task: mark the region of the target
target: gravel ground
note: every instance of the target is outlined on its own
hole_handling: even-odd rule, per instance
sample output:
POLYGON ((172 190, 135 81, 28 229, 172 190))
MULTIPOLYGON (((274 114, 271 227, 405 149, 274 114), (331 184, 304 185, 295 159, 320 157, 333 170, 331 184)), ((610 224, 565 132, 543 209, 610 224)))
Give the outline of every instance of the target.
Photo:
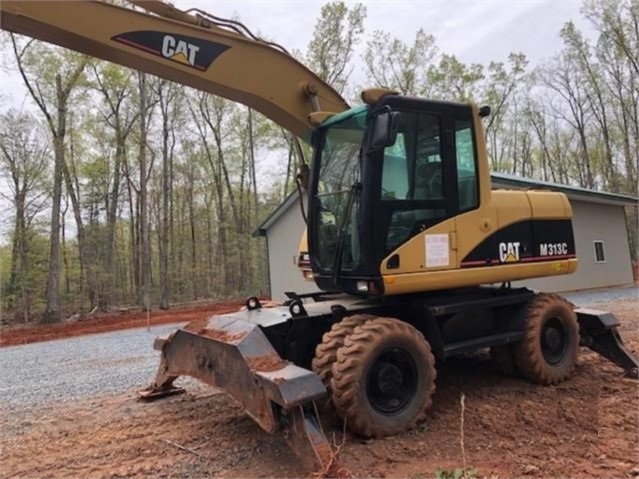
POLYGON ((151 383, 159 362, 159 353, 152 348, 154 338, 175 330, 180 325, 169 325, 151 328, 150 332, 145 328, 125 330, 52 341, 0 348, 0 375, 3 379, 0 389, 4 411, 16 412, 57 402, 80 400, 93 395, 117 394, 142 388, 151 383))
MULTIPOLYGON (((181 325, 153 326, 150 331, 140 328, 52 341, 0 348, 0 376, 4 379, 0 389, 4 411, 14 413, 48 405, 53 401, 60 402, 81 400, 95 395, 116 395, 124 393, 134 394, 136 390, 147 386, 152 380, 159 362, 159 353, 152 348, 154 338, 173 331, 181 325)), ((579 306, 590 306, 598 303, 636 299, 638 290, 636 286, 584 292, 568 293, 563 296, 579 306)), ((179 378, 178 385, 188 384, 188 388, 201 387, 200 383, 189 378, 179 378)))
POLYGON ((562 293, 564 297, 578 306, 585 307, 600 303, 605 303, 622 300, 639 300, 639 288, 636 286, 628 286, 625 287, 605 289, 562 293))

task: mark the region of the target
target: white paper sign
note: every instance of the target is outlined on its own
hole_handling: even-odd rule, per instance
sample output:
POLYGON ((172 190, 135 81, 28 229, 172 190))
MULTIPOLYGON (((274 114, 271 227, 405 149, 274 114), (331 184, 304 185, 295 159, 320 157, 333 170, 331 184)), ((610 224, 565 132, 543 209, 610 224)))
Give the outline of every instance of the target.
POLYGON ((425 234, 426 260, 426 267, 440 267, 449 265, 449 234, 425 234))

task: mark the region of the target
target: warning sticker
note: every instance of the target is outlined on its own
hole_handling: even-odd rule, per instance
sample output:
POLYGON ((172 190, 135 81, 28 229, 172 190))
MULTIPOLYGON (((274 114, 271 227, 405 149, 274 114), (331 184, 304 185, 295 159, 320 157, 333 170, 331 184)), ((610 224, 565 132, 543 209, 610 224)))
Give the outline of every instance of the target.
POLYGON ((427 234, 425 237, 425 246, 426 268, 435 267, 449 266, 449 234, 427 234))

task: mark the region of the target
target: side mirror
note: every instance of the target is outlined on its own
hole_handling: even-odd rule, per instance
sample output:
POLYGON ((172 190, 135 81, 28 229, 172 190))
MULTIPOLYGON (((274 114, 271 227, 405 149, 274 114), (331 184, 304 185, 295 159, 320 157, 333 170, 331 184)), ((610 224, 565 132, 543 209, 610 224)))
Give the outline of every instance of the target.
POLYGON ((388 109, 376 114, 373 119, 372 125, 369 132, 368 151, 375 151, 394 144, 396 140, 399 125, 400 113, 395 111, 391 111, 388 109))

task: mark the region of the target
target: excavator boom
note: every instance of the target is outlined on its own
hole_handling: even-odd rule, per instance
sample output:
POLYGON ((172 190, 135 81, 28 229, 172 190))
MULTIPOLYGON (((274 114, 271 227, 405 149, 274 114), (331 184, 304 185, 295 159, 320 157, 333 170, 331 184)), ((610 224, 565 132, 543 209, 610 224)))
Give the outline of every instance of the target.
POLYGON ((1 15, 0 25, 3 30, 25 35, 151 74, 241 103, 258 111, 302 139, 308 140, 314 128, 307 116, 314 111, 341 112, 349 107, 340 94, 291 56, 273 45, 215 25, 215 17, 195 16, 156 0, 134 0, 130 2, 155 13, 136 11, 93 0, 71 1, 39 1, 3 0, 0 4, 1 15))

